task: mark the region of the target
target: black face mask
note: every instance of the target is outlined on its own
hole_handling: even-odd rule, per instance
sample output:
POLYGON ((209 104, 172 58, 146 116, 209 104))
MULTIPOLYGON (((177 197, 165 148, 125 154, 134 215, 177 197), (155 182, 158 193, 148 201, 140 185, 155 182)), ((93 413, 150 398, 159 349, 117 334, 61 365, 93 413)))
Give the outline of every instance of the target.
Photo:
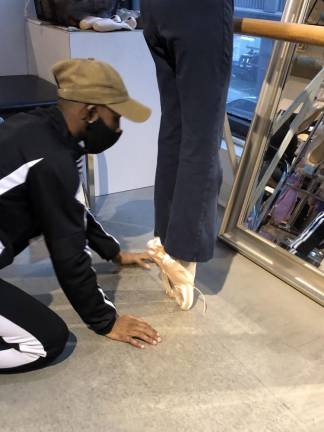
POLYGON ((108 127, 103 121, 100 117, 98 120, 93 123, 89 123, 87 129, 85 136, 83 138, 85 145, 84 149, 86 153, 94 154, 98 154, 108 149, 114 145, 118 140, 122 134, 122 131, 117 132, 108 127))

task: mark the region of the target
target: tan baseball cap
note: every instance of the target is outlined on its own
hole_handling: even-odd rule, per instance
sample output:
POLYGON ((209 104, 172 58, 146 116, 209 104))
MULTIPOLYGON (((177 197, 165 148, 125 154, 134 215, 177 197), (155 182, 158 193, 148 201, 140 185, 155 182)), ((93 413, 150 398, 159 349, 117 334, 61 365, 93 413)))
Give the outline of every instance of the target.
POLYGON ((110 65, 93 59, 73 59, 60 61, 53 66, 52 71, 58 87, 58 94, 60 98, 78 102, 87 103, 97 105, 105 105, 115 112, 128 119, 135 122, 144 122, 150 117, 151 111, 148 107, 133 99, 129 95, 125 85, 119 73, 110 65))

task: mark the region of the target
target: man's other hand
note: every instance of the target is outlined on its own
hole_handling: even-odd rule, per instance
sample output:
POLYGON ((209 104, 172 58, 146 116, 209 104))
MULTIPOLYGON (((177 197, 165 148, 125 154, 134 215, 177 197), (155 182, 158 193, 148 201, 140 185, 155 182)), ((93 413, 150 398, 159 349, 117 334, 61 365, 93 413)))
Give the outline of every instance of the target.
POLYGON ((156 345, 161 342, 161 338, 158 332, 150 326, 147 322, 140 318, 128 315, 124 315, 117 318, 117 319, 111 331, 106 336, 111 339, 114 340, 131 344, 133 346, 141 349, 145 348, 143 341, 151 345, 156 345))
POLYGON ((145 269, 150 269, 150 265, 146 263, 148 261, 152 262, 152 260, 148 253, 144 252, 135 253, 131 252, 125 252, 121 251, 114 259, 113 261, 118 263, 122 265, 130 265, 134 264, 139 266, 145 269))

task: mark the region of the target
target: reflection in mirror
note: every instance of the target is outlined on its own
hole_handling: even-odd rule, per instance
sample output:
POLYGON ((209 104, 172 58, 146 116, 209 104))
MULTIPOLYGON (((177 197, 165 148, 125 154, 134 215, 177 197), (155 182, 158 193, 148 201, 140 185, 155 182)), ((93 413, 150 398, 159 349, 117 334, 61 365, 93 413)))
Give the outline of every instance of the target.
POLYGON ((287 80, 284 92, 263 159, 257 182, 253 190, 244 222, 244 226, 316 267, 324 272, 324 80, 323 57, 315 59, 308 57, 304 59, 297 53, 291 73, 287 80), (306 86, 295 100, 285 97, 293 83, 295 86, 303 82, 306 86), (308 70, 312 77, 300 77, 298 70, 298 62, 302 62, 304 67, 299 69, 304 73, 308 70))

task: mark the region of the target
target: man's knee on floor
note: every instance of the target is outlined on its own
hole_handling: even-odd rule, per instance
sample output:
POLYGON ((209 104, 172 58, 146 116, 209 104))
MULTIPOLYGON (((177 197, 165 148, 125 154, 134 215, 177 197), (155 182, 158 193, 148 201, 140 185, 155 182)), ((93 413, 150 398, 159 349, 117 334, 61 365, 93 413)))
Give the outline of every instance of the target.
POLYGON ((47 359, 49 360, 55 358, 62 353, 65 347, 69 337, 69 331, 67 326, 61 318, 57 317, 57 319, 54 326, 52 325, 50 330, 47 336, 47 339, 45 345, 45 349, 47 353, 47 359))

